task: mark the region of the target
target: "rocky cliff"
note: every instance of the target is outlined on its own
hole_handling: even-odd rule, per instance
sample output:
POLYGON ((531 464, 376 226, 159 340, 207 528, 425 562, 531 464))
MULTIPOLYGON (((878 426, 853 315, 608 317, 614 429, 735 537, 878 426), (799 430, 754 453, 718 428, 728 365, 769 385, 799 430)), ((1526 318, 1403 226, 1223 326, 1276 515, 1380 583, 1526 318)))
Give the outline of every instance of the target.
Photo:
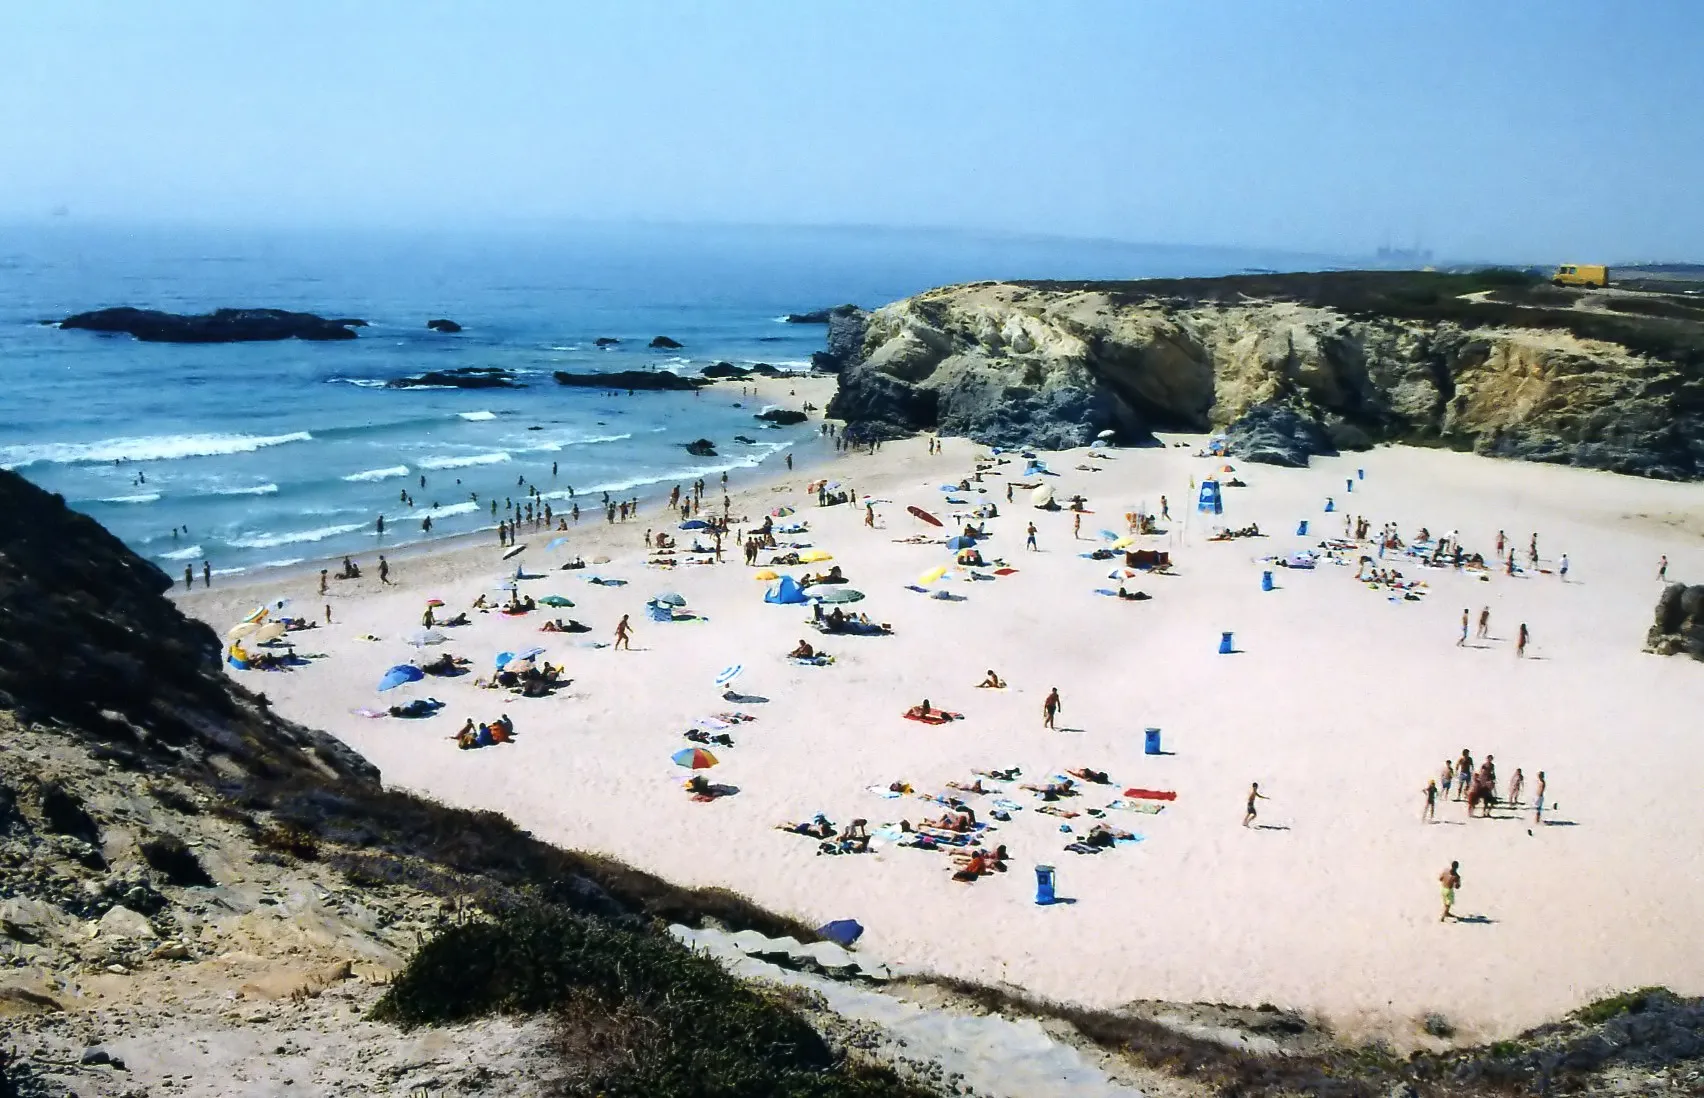
POLYGON ((879 437, 932 428, 996 445, 1054 448, 1084 444, 1106 429, 1135 444, 1159 429, 1242 432, 1245 456, 1292 463, 1313 454, 1389 440, 1439 444, 1491 454, 1678 479, 1704 477, 1704 308, 1659 319, 1601 309, 1591 296, 1567 294, 1495 271, 1482 276, 1343 272, 1335 274, 1131 283, 979 283, 933 290, 875 310, 828 414, 849 421, 853 433, 879 437))

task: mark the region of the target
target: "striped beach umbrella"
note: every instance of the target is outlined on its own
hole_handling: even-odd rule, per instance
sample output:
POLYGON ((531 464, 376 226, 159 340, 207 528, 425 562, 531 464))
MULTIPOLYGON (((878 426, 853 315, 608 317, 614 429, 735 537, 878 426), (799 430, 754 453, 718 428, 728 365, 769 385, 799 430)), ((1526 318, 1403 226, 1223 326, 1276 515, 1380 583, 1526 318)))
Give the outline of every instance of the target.
POLYGON ((718 760, 710 751, 697 747, 679 750, 671 756, 672 761, 679 766, 690 769, 705 769, 717 765, 718 760))

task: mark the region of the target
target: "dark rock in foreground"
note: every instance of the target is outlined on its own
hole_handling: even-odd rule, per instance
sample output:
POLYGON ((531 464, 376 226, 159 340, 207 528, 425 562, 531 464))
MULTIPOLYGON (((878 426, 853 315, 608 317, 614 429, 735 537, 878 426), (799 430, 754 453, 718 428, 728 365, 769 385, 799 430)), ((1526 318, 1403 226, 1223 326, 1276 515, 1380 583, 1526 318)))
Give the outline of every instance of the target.
POLYGON ((599 373, 575 373, 557 370, 553 375, 558 384, 567 386, 614 390, 679 391, 696 389, 711 383, 703 378, 690 378, 664 370, 646 371, 631 370, 599 373))
POLYGON ((125 307, 117 307, 75 314, 58 322, 60 329, 130 334, 143 342, 216 343, 297 339, 315 341, 356 339, 355 327, 366 326, 364 321, 354 318, 329 319, 313 314, 270 309, 219 309, 212 313, 188 315, 125 307))
POLYGON ((660 335, 655 337, 650 341, 649 346, 654 349, 679 349, 684 345, 669 337, 660 335))
POLYGON ((1225 430, 1228 453, 1248 461, 1296 468, 1307 467, 1312 456, 1336 453, 1325 430, 1318 422, 1288 407, 1274 404, 1262 404, 1252 407, 1225 430))
POLYGON ((754 418, 767 421, 779 426, 793 425, 805 422, 807 418, 805 412, 787 409, 772 409, 755 415, 754 418))
POLYGON ((1664 655, 1683 653, 1704 661, 1704 586, 1674 583, 1667 586, 1659 597, 1655 612, 1655 620, 1646 638, 1646 651, 1664 655))
POLYGON ((430 330, 446 333, 457 333, 463 330, 462 326, 453 320, 442 318, 428 320, 426 327, 430 330))
POLYGON ((718 456, 713 442, 708 439, 701 438, 684 445, 688 453, 696 457, 714 457, 718 456))
POLYGON ((517 382, 511 372, 497 368, 464 367, 445 371, 429 371, 417 376, 394 379, 386 383, 386 387, 401 389, 432 386, 472 389, 503 388, 517 389, 525 387, 524 383, 517 382))

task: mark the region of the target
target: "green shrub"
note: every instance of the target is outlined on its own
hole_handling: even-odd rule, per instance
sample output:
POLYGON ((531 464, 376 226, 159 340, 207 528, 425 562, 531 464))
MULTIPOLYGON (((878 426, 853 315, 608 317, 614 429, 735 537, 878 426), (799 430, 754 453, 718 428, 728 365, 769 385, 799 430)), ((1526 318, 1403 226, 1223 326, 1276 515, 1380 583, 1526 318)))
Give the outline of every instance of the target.
POLYGON ((1664 987, 1655 986, 1636 989, 1594 1001, 1576 1011, 1572 1017, 1586 1025, 1599 1024, 1623 1014, 1643 1012, 1654 997, 1673 997, 1673 993, 1664 987))
POLYGON ((373 1018, 409 1026, 464 1021, 490 1014, 558 1011, 558 1044, 570 1093, 657 1098, 696 1096, 776 1095, 780 1098, 846 1098, 881 1095, 920 1097, 925 1094, 884 1069, 858 1068, 841 1061, 802 1015, 729 974, 719 963, 653 931, 632 930, 556 908, 533 905, 491 920, 448 927, 418 951, 373 1009, 373 1018))

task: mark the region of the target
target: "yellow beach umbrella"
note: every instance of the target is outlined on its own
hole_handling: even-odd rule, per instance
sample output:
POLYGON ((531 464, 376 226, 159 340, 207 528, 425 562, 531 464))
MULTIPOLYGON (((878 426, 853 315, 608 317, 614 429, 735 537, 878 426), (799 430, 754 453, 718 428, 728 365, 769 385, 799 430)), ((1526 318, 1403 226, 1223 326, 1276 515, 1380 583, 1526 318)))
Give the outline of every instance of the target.
POLYGON ((822 550, 812 549, 800 554, 799 560, 803 563, 814 563, 828 561, 833 559, 832 554, 822 550))
POLYGON ((758 581, 767 582, 774 581, 780 578, 779 574, 775 571, 766 569, 756 573, 753 578, 758 581))
POLYGON ((1118 549, 1124 549, 1128 548, 1134 544, 1134 538, 1127 536, 1118 539, 1111 543, 1111 548, 1118 549))
POLYGON ((919 584, 928 585, 942 578, 949 571, 949 566, 943 565, 927 572, 918 578, 919 584))
POLYGON ((226 633, 226 638, 231 641, 237 641, 260 628, 260 621, 243 621, 232 628, 226 633))
POLYGON ((259 643, 268 643, 285 635, 287 630, 283 622, 268 622, 256 629, 249 639, 259 643))

